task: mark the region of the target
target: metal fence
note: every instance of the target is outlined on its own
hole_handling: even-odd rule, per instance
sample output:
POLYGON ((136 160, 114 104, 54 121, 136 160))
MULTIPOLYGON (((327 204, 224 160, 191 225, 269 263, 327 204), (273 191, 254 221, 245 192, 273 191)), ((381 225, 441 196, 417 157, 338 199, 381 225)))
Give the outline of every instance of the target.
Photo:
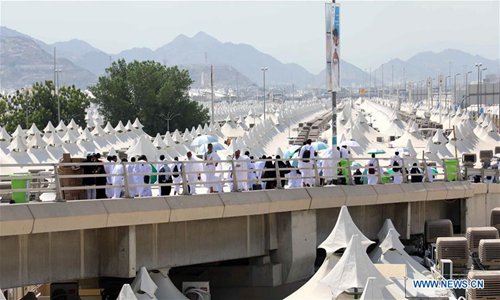
POLYGON ((152 190, 157 190, 167 186, 184 195, 197 193, 196 189, 206 188, 207 192, 210 186, 219 192, 227 191, 236 192, 259 189, 275 189, 325 186, 330 185, 381 184, 442 181, 471 180, 479 176, 481 182, 500 182, 499 169, 475 169, 459 167, 455 169, 447 169, 444 161, 439 164, 433 161, 402 158, 397 158, 398 166, 394 165, 395 158, 382 159, 360 158, 353 159, 323 158, 311 158, 306 161, 299 158, 287 159, 251 159, 208 161, 200 160, 108 163, 110 162, 65 162, 50 164, 4 164, 3 166, 27 169, 29 172, 10 175, 0 175, 0 182, 4 183, 0 196, 10 200, 14 198, 15 193, 26 196, 28 200, 39 200, 43 193, 53 193, 55 201, 63 201, 90 198, 81 194, 91 191, 107 189, 113 189, 113 196, 107 195, 106 198, 125 198, 147 196, 152 196, 152 190), (91 166, 104 168, 111 165, 114 172, 107 174, 103 172, 92 174, 83 174, 83 168, 91 166), (136 166, 152 165, 151 169, 165 165, 170 166, 166 172, 139 172, 136 166), (100 179, 106 184, 85 184, 85 178, 100 179), (12 181, 19 181, 27 183, 25 187, 6 186, 12 181), (217 164, 217 168, 209 170, 208 164, 217 164), (179 166, 177 172, 173 172, 175 163, 179 166), (164 176, 165 180, 157 180, 164 176), (374 166, 368 166, 369 161, 374 166), (115 169, 118 165, 122 169, 115 169))

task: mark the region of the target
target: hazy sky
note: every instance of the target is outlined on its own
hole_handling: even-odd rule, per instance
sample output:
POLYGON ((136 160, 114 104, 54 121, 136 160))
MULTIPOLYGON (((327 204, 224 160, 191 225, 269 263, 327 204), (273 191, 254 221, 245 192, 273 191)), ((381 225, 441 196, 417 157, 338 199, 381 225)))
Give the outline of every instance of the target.
MULTIPOLYGON (((223 42, 248 43, 262 51, 272 55, 283 62, 296 62, 315 74, 324 68, 325 51, 324 22, 324 1, 270 2, 216 1, 186 2, 157 1, 153 2, 123 1, 98 2, 38 1, 1 1, 1 24, 49 43, 79 38, 108 53, 117 53, 128 48, 141 47, 158 48, 182 33, 191 36, 202 30, 223 42)), ((406 59, 421 51, 439 51, 448 48, 455 48, 494 59, 500 58, 499 1, 347 1, 341 1, 341 58, 364 69, 375 68, 392 58, 406 59)))

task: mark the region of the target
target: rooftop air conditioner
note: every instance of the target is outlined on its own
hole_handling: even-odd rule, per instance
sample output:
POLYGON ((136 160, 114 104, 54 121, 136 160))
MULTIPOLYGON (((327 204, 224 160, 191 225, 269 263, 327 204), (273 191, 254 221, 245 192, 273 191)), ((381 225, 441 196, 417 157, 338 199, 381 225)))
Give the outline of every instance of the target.
POLYGON ((500 239, 483 239, 479 241, 478 254, 481 264, 490 268, 499 269, 500 267, 500 239))
POLYGON ((380 143, 384 142, 383 141, 383 137, 376 137, 376 141, 380 143))
POLYGON ((499 235, 498 230, 494 227, 468 227, 466 233, 466 239, 467 237, 469 251, 472 253, 477 253, 479 245, 480 240, 485 239, 497 239, 499 235))
POLYGON ((467 266, 469 256, 467 240, 465 237, 439 237, 436 241, 436 257, 437 263, 444 259, 448 259, 452 261, 455 268, 461 268, 467 266))
POLYGON ((438 219, 440 220, 435 220, 426 222, 426 226, 425 230, 426 240, 427 243, 435 243, 437 238, 440 237, 449 237, 453 236, 453 227, 452 222, 448 219, 438 219))
POLYGON ((467 300, 500 300, 500 285, 498 284, 500 281, 500 271, 483 271, 473 270, 468 273, 468 281, 475 280, 484 280, 484 288, 480 289, 481 288, 473 289, 471 288, 467 289, 467 300))
POLYGON ((495 207, 491 212, 490 222, 490 226, 497 228, 497 230, 499 230, 500 232, 500 207, 495 207))

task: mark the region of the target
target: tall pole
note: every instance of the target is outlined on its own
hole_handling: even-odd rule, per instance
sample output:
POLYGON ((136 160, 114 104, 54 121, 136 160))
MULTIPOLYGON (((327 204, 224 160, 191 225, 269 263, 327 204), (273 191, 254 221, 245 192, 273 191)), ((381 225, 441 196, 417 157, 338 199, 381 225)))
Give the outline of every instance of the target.
POLYGON ((384 81, 384 64, 381 65, 382 80, 381 85, 382 83, 382 97, 383 99, 385 94, 384 81))
MULTIPOLYGON (((481 95, 482 96, 482 94, 486 92, 486 88, 483 92, 483 71, 487 70, 487 68, 483 68, 482 70, 481 68, 480 79, 481 83, 481 87, 480 91, 481 95)), ((484 106, 486 107, 487 101, 487 95, 483 95, 485 96, 484 99, 481 96, 481 104, 483 104, 483 100, 484 100, 484 106)))
POLYGON ((479 93, 480 75, 480 68, 482 65, 483 64, 479 63, 475 65, 477 68, 477 97, 476 101, 477 109, 477 117, 479 118, 480 109, 479 106, 479 98, 480 100, 479 93))
POLYGON ((54 56, 53 54, 54 60, 54 95, 56 99, 57 103, 57 108, 58 122, 62 121, 61 120, 60 115, 60 103, 59 98, 57 94, 58 93, 57 88, 57 74, 58 70, 56 68, 56 47, 54 47, 54 56))
POLYGON ((391 65, 391 90, 390 94, 392 97, 392 93, 394 89, 394 65, 391 65))
POLYGON ((456 75, 455 73, 454 80, 454 97, 453 104, 455 104, 456 106, 457 101, 456 97, 457 97, 456 80, 457 76, 459 76, 462 74, 458 73, 456 75))
POLYGON ((265 79, 265 73, 268 69, 268 67, 262 67, 261 70, 263 73, 263 105, 264 113, 263 111, 264 120, 266 120, 266 106, 265 104, 266 100, 266 96, 265 79))
POLYGON ((211 85, 211 125, 215 124, 214 123, 214 95, 213 78, 213 65, 211 65, 211 75, 210 79, 211 85))

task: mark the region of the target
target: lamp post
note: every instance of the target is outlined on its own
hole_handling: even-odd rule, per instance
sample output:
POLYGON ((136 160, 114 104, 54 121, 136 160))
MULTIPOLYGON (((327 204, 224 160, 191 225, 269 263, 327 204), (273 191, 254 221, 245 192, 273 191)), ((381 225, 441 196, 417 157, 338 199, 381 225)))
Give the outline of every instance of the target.
MULTIPOLYGON (((482 68, 480 74, 480 80, 481 86, 480 91, 481 95, 484 93, 483 88, 483 76, 482 72, 487 70, 487 68, 482 68)), ((487 101, 486 96, 484 100, 484 104, 486 107, 486 99, 487 101)), ((482 106, 483 104, 483 100, 481 96, 481 104, 482 106)))
POLYGON ((482 65, 482 63, 478 63, 474 66, 477 67, 477 72, 478 76, 477 81, 477 97, 476 101, 477 107, 477 117, 479 117, 479 110, 480 98, 479 93, 480 75, 480 68, 482 65))
POLYGON ((55 83, 55 96, 57 101, 58 113, 58 120, 59 124, 61 120, 60 109, 60 98, 58 97, 58 93, 59 77, 59 73, 63 72, 62 71, 61 69, 55 69, 55 80, 56 78, 54 85, 55 83))
MULTIPOLYGON (((448 78, 452 79, 451 78, 451 76, 446 76, 445 79, 445 85, 444 89, 445 95, 445 106, 447 105, 449 108, 448 97, 448 86, 447 88, 448 78)), ((441 110, 441 105, 440 107, 440 112, 441 110)))
POLYGON ((465 73, 465 96, 466 110, 468 113, 468 107, 470 103, 469 102, 468 81, 468 74, 471 74, 472 72, 473 71, 469 71, 465 73))
POLYGON ((459 76, 462 74, 458 73, 454 75, 454 95, 453 104, 456 104, 457 100, 456 99, 457 94, 456 96, 457 89, 456 91, 456 80, 457 76, 459 76))
POLYGON ((181 114, 170 112, 169 112, 165 115, 166 114, 161 114, 162 118, 167 121, 167 130, 170 134, 170 121, 174 119, 180 115, 181 114))
POLYGON ((264 113, 263 111, 264 120, 265 122, 266 116, 266 108, 265 104, 266 98, 265 81, 265 74, 268 69, 268 67, 261 67, 261 71, 263 72, 263 103, 264 113))

